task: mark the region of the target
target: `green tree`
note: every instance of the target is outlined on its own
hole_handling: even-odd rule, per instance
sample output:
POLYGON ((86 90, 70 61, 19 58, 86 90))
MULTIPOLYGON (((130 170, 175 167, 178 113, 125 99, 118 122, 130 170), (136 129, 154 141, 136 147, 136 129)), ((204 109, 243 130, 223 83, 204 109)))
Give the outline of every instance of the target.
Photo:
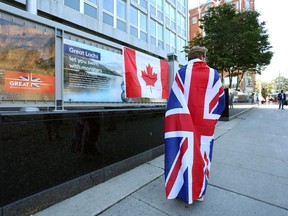
POLYGON ((261 70, 267 65, 269 65, 273 54, 270 50, 271 48, 270 44, 268 40, 268 35, 265 29, 265 22, 259 23, 258 18, 260 13, 253 11, 244 11, 244 12, 237 14, 237 18, 236 20, 238 28, 237 40, 238 42, 237 46, 235 46, 235 54, 237 65, 236 63, 235 71, 240 70, 242 75, 240 81, 243 77, 245 72, 250 71, 255 72, 261 74, 261 70))
MULTIPOLYGON (((262 82, 261 85, 261 91, 262 95, 264 98, 268 95, 271 95, 272 93, 273 86, 272 85, 270 82, 262 82)), ((258 91, 259 89, 259 83, 258 85, 258 91)))
POLYGON ((189 48, 193 45, 200 45, 204 46, 209 50, 207 62, 213 67, 218 69, 218 71, 222 73, 222 79, 224 71, 228 73, 229 81, 229 88, 231 88, 233 75, 234 76, 240 77, 236 89, 238 89, 238 85, 246 71, 255 72, 261 74, 261 72, 265 66, 269 65, 273 54, 270 50, 271 48, 270 44, 268 40, 268 35, 265 29, 265 22, 259 23, 258 19, 259 13, 255 11, 251 11, 237 12, 231 4, 225 4, 215 7, 211 7, 201 20, 200 28, 202 29, 204 33, 199 35, 195 38, 186 46, 184 51, 188 54, 189 48))

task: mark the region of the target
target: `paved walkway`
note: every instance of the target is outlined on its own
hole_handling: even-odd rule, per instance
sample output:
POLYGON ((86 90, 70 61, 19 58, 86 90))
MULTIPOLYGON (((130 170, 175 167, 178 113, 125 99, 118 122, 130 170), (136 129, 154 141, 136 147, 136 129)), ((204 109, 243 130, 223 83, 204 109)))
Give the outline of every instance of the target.
POLYGON ((205 200, 188 205, 179 200, 165 200, 164 185, 164 156, 159 157, 134 169, 107 181, 36 214, 38 216, 90 216, 94 215, 109 216, 133 216, 137 215, 148 216, 202 215, 225 216, 250 216, 254 215, 265 216, 288 216, 288 210, 288 138, 288 110, 278 110, 277 105, 262 105, 246 112, 230 121, 218 122, 215 134, 216 141, 214 147, 213 159, 211 169, 211 175, 205 200))

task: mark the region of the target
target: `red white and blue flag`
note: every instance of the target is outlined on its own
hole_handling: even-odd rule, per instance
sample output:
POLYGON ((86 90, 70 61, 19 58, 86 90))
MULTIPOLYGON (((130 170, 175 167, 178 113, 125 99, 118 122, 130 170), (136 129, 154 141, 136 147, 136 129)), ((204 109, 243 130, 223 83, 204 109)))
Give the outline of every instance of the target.
POLYGON ((208 67, 206 63, 198 59, 195 59, 190 61, 176 73, 175 79, 171 89, 165 116, 165 181, 166 195, 167 199, 179 198, 189 204, 201 197, 205 194, 210 173, 210 169, 214 139, 214 132, 215 126, 223 111, 225 106, 225 101, 224 90, 218 72, 214 69, 208 67))

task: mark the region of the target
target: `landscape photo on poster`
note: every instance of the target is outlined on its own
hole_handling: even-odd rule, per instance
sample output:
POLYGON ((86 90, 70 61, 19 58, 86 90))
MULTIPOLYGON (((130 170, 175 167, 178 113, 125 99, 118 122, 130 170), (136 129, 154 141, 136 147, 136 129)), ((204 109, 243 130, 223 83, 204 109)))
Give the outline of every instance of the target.
POLYGON ((0 93, 0 99, 4 101, 31 100, 55 100, 55 37, 53 31, 47 31, 43 26, 43 29, 39 29, 35 27, 28 26, 24 24, 26 22, 17 22, 10 21, 0 18, 0 93))
POLYGON ((114 52, 102 49, 89 45, 66 39, 64 39, 64 101, 95 102, 122 102, 121 95, 123 92, 121 85, 123 85, 123 62, 122 55, 114 52))

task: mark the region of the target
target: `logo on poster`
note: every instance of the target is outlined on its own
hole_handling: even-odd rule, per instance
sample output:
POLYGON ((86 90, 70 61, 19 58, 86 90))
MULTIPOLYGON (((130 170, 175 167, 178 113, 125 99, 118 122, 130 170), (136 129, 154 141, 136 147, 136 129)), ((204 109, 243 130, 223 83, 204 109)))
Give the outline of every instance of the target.
POLYGON ((32 92, 42 93, 46 93, 51 94, 55 93, 55 80, 54 76, 48 76, 39 74, 35 75, 31 73, 20 72, 10 71, 5 71, 5 92, 27 92, 34 93, 32 92))
POLYGON ((31 74, 27 76, 19 76, 18 80, 11 80, 9 83, 11 88, 12 87, 25 87, 40 88, 41 82, 42 82, 41 79, 42 78, 32 77, 32 74, 31 74))

